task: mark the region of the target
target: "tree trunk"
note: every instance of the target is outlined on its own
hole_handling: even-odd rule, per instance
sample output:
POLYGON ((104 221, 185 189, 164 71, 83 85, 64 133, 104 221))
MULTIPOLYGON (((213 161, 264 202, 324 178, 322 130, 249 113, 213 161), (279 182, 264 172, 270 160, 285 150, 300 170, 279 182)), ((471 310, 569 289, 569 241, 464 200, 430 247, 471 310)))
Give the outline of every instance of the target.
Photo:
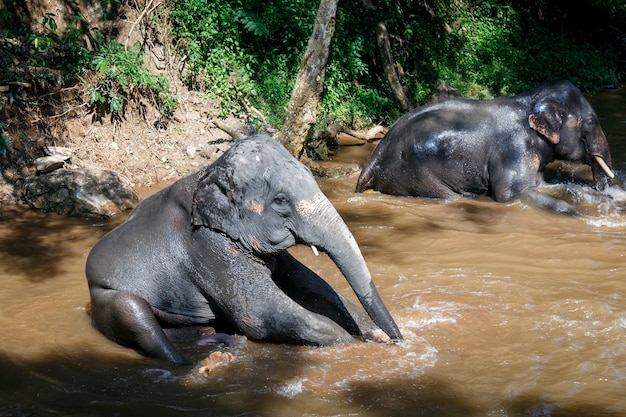
POLYGON ((338 0, 321 0, 311 36, 304 55, 301 61, 300 68, 288 107, 286 120, 284 126, 278 134, 278 139, 289 151, 292 155, 301 160, 308 159, 304 150, 308 134, 318 117, 320 108, 320 97, 323 90, 325 72, 331 41, 335 28, 335 17, 337 9, 338 0))
MULTIPOLYGON (((379 22, 376 26, 376 42, 381 59, 384 71, 393 93, 403 112, 407 112, 414 108, 404 88, 401 83, 397 72, 395 66, 388 33, 386 26, 383 22, 379 22)), ((370 0, 359 0, 368 13, 376 13, 376 5, 370 0)))
POLYGON ((389 36, 385 23, 379 22, 376 27, 376 40, 384 70, 386 76, 397 101, 399 104, 403 112, 407 112, 414 107, 401 83, 394 64, 393 57, 389 40, 389 36))

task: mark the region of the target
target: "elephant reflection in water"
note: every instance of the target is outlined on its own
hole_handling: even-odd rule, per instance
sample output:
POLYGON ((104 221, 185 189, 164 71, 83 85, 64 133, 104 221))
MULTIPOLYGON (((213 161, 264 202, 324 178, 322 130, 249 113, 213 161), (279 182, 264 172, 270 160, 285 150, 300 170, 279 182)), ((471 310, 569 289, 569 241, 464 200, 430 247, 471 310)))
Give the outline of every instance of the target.
POLYGON ((595 186, 602 191, 613 177, 609 147, 596 114, 590 104, 570 81, 562 80, 548 81, 525 93, 510 97, 501 97, 490 100, 477 100, 453 98, 421 107, 401 117, 380 142, 364 166, 357 182, 356 191, 361 192, 370 189, 393 195, 448 199, 486 195, 499 202, 505 202, 516 196, 525 196, 542 208, 576 215, 576 210, 567 202, 539 191, 546 165, 555 160, 580 161, 591 166, 595 186))
MULTIPOLYGON (((355 240, 340 216, 319 188, 309 170, 289 154, 282 145, 267 136, 258 135, 237 142, 214 163, 199 173, 188 176, 142 201, 131 213, 126 221, 103 237, 91 250, 86 263, 86 272, 91 299, 91 317, 94 326, 108 338, 123 345, 137 348, 151 357, 181 364, 189 362, 174 346, 170 338, 188 333, 195 337, 197 327, 214 325, 241 333, 253 339, 320 345, 354 342, 356 337, 373 337, 379 327, 395 342, 403 337, 379 295, 355 240), (322 279, 288 253, 286 249, 297 244, 314 245, 327 253, 351 285, 365 311, 341 296, 322 279)), ((229 340, 211 334, 198 342, 229 340)))

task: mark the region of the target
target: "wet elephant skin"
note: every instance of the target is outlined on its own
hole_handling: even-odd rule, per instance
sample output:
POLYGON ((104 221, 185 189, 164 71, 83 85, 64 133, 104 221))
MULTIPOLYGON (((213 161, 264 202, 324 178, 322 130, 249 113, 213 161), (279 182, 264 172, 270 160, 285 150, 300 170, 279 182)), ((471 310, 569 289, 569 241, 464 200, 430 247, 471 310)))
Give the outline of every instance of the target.
POLYGON ((107 337, 123 345, 137 348, 151 357, 182 364, 188 361, 172 344, 167 334, 180 333, 180 329, 226 323, 229 331, 245 335, 252 339, 319 345, 330 345, 357 341, 354 337, 369 338, 379 326, 393 340, 402 339, 399 330, 380 297, 354 238, 333 206, 322 193, 309 170, 289 154, 281 144, 267 136, 259 135, 237 142, 212 165, 179 181, 142 201, 123 224, 111 231, 94 246, 87 259, 86 272, 91 298, 91 316, 94 326, 107 337), (298 243, 314 245, 328 254, 348 281, 367 313, 340 296, 318 276, 285 251, 298 243))
POLYGON ((490 100, 474 100, 462 98, 452 98, 421 107, 401 117, 383 138, 363 168, 356 187, 357 193, 370 189, 393 195, 448 199, 461 197, 489 196, 500 203, 517 196, 526 196, 541 208, 575 214, 575 209, 564 201, 541 192, 536 188, 542 184, 544 168, 554 160, 579 161, 591 166, 596 187, 603 190, 613 176, 609 146, 596 114, 590 104, 571 82, 563 80, 548 81, 525 93, 510 97, 500 97, 490 100))

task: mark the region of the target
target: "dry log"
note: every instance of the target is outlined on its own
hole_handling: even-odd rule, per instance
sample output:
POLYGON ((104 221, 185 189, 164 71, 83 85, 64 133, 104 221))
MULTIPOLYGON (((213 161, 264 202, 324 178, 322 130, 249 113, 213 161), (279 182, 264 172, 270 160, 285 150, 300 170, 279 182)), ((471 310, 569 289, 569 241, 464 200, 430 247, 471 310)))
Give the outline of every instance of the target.
POLYGON ((216 127, 230 135, 234 140, 236 140, 243 139, 245 136, 236 131, 220 121, 216 119, 211 121, 216 127))
POLYGON ((337 139, 341 134, 345 134, 362 141, 363 142, 358 144, 364 144, 371 140, 380 138, 384 131, 385 130, 383 126, 379 125, 373 127, 366 132, 357 131, 336 123, 331 123, 322 131, 316 134, 316 137, 325 136, 329 138, 337 139))

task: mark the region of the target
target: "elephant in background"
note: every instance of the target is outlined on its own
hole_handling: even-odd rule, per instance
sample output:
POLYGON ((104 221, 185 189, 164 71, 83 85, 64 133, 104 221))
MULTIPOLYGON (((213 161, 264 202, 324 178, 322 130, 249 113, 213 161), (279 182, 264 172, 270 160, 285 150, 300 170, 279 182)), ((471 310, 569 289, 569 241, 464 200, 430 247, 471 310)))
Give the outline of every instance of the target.
POLYGON ((499 202, 505 202, 517 196, 526 196, 540 207, 554 211, 576 214, 576 210, 565 201, 538 191, 537 186, 542 183, 545 165, 557 159, 582 162, 591 166, 595 186, 602 191, 614 176, 608 143, 595 112, 578 88, 567 80, 551 80, 523 94, 486 100, 454 98, 426 105, 402 116, 391 128, 365 163, 356 185, 356 193, 371 189, 387 194, 444 199, 452 199, 461 196, 472 197, 486 195, 499 202))
MULTIPOLYGON (((289 154, 281 144, 265 135, 257 135, 237 142, 214 163, 198 173, 193 174, 154 194, 138 204, 125 222, 111 231, 94 245, 85 262, 91 300, 91 317, 94 326, 108 338, 123 345, 137 348, 152 357, 180 364, 189 362, 172 344, 173 335, 207 325, 242 333, 251 339, 319 345, 327 345, 357 341, 356 337, 366 337, 379 327, 394 341, 402 339, 401 333, 379 295, 355 239, 331 203, 322 193, 309 170, 289 154), (314 245, 327 253, 351 285, 365 311, 341 296, 316 274, 289 254, 286 249, 297 244, 314 245)), ((225 340, 213 335, 208 340, 225 340)))

